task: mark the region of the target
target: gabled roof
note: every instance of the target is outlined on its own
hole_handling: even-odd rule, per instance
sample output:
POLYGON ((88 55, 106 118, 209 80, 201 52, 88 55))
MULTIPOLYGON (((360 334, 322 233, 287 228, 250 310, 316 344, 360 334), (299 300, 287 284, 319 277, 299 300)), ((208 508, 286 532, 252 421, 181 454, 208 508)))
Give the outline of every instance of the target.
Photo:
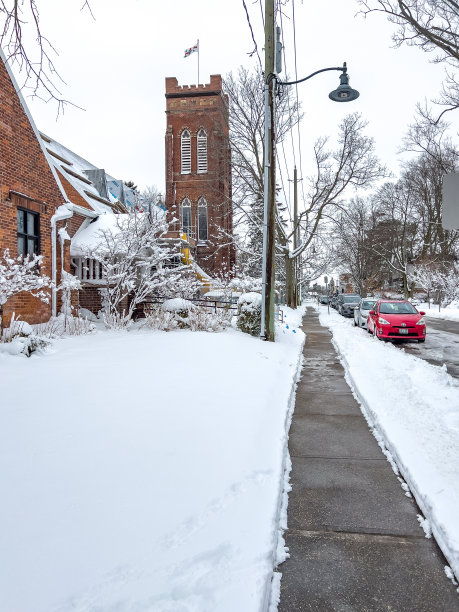
MULTIPOLYGON (((108 197, 100 193, 91 179, 92 177, 91 172, 100 171, 95 165, 86 160, 55 140, 40 132, 41 141, 45 149, 47 157, 52 165, 71 185, 95 212, 101 214, 109 212, 126 212, 125 206, 115 197, 107 193, 108 197)), ((113 177, 109 176, 102 170, 107 180, 114 181, 113 177)))

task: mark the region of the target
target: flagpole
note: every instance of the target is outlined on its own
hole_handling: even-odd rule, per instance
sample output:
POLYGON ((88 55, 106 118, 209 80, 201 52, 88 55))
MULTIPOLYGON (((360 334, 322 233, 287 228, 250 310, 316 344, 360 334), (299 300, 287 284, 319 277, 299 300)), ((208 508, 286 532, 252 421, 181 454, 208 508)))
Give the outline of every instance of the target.
POLYGON ((199 47, 199 39, 197 39, 197 44, 198 60, 198 79, 197 84, 199 87, 199 52, 200 54, 199 47))

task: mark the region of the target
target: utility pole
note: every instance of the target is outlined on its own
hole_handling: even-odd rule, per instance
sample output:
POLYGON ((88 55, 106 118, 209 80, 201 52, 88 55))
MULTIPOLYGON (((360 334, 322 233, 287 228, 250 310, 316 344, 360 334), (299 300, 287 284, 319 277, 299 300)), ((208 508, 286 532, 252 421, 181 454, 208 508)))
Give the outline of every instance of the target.
POLYGON ((276 84, 274 63, 275 53, 275 37, 274 0, 265 0, 265 134, 264 185, 264 220, 263 243, 263 270, 261 328, 261 337, 268 341, 274 341, 274 307, 275 285, 275 158, 274 149, 275 131, 274 127, 275 121, 275 88, 276 84))
MULTIPOLYGON (((298 213, 297 185, 297 169, 295 165, 294 170, 294 227, 293 246, 294 252, 295 252, 299 242, 298 213)), ((301 256, 295 257, 294 270, 294 307, 297 308, 298 304, 298 274, 300 258, 301 256)))

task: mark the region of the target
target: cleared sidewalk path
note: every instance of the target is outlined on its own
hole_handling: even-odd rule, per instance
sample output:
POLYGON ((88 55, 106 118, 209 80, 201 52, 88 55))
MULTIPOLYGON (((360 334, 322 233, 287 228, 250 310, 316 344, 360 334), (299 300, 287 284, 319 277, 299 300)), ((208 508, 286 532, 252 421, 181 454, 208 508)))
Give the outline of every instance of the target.
POLYGON ((292 461, 291 485, 288 509, 288 529, 284 535, 291 557, 278 568, 282 574, 279 612, 291 612, 302 610, 352 612, 356 611, 425 612, 459 612, 459 594, 444 572, 445 560, 435 541, 426 539, 417 519, 418 509, 414 501, 407 497, 371 432, 344 378, 344 372, 332 343, 329 330, 321 327, 315 310, 309 308, 302 324, 307 336, 304 350, 305 366, 297 389, 296 404, 290 431, 289 448, 292 461))

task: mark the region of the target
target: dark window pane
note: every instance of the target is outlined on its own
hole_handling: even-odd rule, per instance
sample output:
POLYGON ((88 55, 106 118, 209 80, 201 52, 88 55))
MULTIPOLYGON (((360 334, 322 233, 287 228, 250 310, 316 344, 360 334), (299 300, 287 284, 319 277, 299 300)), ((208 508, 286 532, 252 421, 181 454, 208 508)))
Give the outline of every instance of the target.
POLYGON ((36 239, 32 238, 28 238, 27 241, 27 254, 32 255, 36 252, 36 239))
POLYGON ((25 232, 29 235, 35 235, 35 215, 29 212, 27 214, 27 232, 25 232))
POLYGON ((18 255, 24 255, 26 254, 25 247, 25 238, 21 236, 18 236, 18 255))
POLYGON ((191 207, 185 205, 182 209, 182 226, 183 232, 188 233, 190 233, 189 232, 191 228, 191 207))
POLYGON ((199 240, 203 241, 207 241, 207 206, 199 206, 198 211, 199 237, 198 235, 199 240))
POLYGON ((25 233, 25 211, 21 210, 17 210, 17 231, 21 233, 25 233))

